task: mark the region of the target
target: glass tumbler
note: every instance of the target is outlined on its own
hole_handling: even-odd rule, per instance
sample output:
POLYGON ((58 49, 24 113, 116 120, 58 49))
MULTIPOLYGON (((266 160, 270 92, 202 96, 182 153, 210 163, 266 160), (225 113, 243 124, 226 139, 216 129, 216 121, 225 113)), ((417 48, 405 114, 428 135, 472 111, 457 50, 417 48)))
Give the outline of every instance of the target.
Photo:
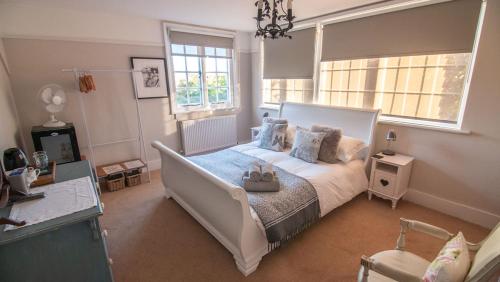
POLYGON ((34 163, 35 161, 35 167, 40 170, 43 171, 47 169, 49 164, 48 157, 47 153, 44 151, 38 151, 33 153, 34 163))

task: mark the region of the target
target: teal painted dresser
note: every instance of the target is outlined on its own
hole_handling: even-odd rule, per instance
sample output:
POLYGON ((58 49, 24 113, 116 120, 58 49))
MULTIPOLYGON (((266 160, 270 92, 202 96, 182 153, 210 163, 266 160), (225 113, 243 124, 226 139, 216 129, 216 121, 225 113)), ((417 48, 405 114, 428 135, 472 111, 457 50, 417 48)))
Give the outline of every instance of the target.
MULTIPOLYGON (((99 281, 113 281, 112 273, 110 267, 111 261, 108 257, 106 245, 106 231, 102 232, 98 219, 103 212, 102 205, 99 200, 92 171, 88 161, 81 161, 57 166, 56 182, 60 182, 90 176, 93 182, 98 204, 92 208, 37 224, 10 231, 4 231, 4 226, 0 226, 0 281, 11 282, 21 281, 26 282, 32 282, 99 281)), ((0 216, 8 216, 10 212, 10 207, 0 209, 0 216)))

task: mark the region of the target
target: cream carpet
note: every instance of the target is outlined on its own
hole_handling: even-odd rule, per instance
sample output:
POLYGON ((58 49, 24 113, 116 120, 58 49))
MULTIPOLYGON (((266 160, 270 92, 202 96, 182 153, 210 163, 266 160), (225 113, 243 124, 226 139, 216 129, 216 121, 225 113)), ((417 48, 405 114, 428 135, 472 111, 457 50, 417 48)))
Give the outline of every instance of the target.
MULTIPOLYGON (((462 231, 467 239, 474 242, 481 240, 488 234, 488 230, 478 226, 402 200, 394 212, 390 207, 390 202, 375 198, 371 201, 367 200, 366 194, 362 194, 350 202, 332 212, 315 225, 301 234, 288 245, 265 256, 261 262, 256 272, 245 278, 237 269, 231 254, 213 237, 174 201, 165 199, 163 189, 158 172, 154 172, 152 183, 124 189, 120 191, 103 193, 102 200, 105 204, 104 215, 101 219, 101 225, 109 231, 108 248, 114 263, 112 267, 115 281, 314 281, 355 281, 361 254, 371 255, 376 252, 394 248, 399 232, 399 217, 424 221, 447 229, 452 232, 462 231)), ((431 261, 444 243, 439 240, 420 234, 410 233, 407 239, 408 249, 431 261)))

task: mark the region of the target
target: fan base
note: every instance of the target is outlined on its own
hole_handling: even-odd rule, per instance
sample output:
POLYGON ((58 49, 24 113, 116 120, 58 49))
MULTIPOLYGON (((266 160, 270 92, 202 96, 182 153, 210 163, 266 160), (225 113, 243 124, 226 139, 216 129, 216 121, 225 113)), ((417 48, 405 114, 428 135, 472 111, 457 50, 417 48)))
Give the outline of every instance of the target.
POLYGON ((53 120, 49 121, 48 121, 43 124, 43 127, 51 128, 54 127, 62 127, 66 125, 66 123, 61 121, 56 121, 58 120, 52 121, 53 120))

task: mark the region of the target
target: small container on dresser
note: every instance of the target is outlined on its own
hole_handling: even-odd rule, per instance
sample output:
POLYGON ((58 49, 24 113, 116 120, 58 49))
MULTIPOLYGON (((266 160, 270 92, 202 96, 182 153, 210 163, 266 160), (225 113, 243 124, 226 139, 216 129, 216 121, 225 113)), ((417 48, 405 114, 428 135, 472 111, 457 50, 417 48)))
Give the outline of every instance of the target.
POLYGON ((404 196, 407 191, 413 163, 414 159, 413 157, 400 154, 397 154, 390 156, 380 153, 372 157, 372 165, 370 181, 368 192, 369 199, 371 200, 373 194, 382 198, 387 199, 392 201, 392 208, 395 209, 398 201, 404 196))

